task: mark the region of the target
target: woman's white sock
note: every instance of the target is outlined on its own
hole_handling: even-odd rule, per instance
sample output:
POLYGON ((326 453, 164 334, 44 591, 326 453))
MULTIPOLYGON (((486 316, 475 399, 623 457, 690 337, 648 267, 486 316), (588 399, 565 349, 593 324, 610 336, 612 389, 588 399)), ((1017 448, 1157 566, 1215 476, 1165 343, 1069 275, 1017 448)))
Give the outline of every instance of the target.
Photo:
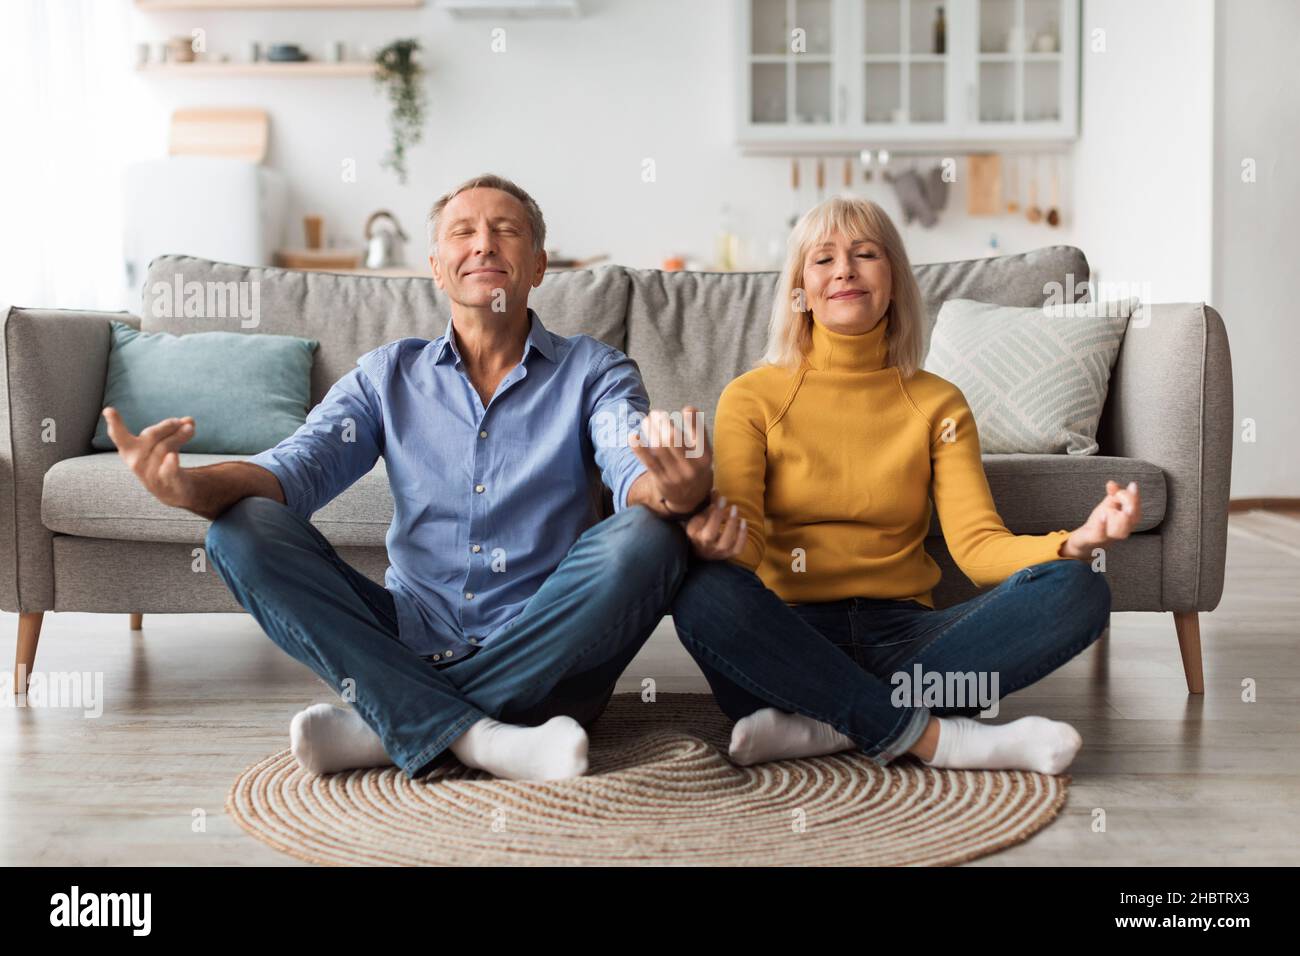
POLYGON ((992 725, 966 717, 938 717, 939 736, 934 755, 926 765, 952 769, 1021 769, 1052 775, 1061 773, 1069 766, 1083 743, 1076 729, 1068 724, 1037 716, 1027 716, 1003 725, 992 725))
POLYGON ((581 725, 570 716, 559 715, 534 728, 507 724, 485 717, 475 723, 450 745, 450 750, 465 766, 486 771, 496 777, 507 779, 536 780, 564 779, 584 775, 588 766, 588 736, 581 725))
POLYGON ((354 769, 392 765, 392 761, 378 736, 355 710, 336 707, 327 702, 311 706, 296 714, 290 725, 291 750, 301 766, 310 772, 322 774, 354 769))
POLYGON ((730 757, 736 764, 747 765, 774 760, 792 759, 824 755, 856 747, 853 741, 827 724, 800 714, 787 713, 775 708, 763 708, 738 721, 733 729, 729 750, 730 757))

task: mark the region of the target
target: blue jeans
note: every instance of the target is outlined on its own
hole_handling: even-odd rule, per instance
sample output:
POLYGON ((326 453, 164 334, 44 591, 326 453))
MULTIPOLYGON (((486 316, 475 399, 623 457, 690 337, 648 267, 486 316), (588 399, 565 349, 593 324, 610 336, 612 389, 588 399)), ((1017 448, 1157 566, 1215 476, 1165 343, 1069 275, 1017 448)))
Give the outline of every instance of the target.
POLYGON ((587 529, 515 619, 468 657, 436 664, 400 643, 393 599, 389 591, 346 564, 312 523, 271 498, 251 497, 239 501, 212 523, 206 538, 207 557, 232 592, 278 646, 309 667, 346 698, 380 738, 392 761, 414 778, 446 759, 446 748, 471 725, 485 716, 516 724, 535 724, 564 713, 589 726, 603 711, 620 676, 666 612, 687 568, 688 548, 683 529, 640 506, 632 506, 587 529))
POLYGON ((1057 560, 1020 569, 992 590, 940 611, 913 601, 858 598, 788 606, 751 571, 733 563, 693 560, 671 610, 679 639, 700 665, 722 710, 735 721, 767 706, 808 716, 837 728, 880 765, 906 753, 921 736, 933 714, 975 714, 980 706, 917 706, 911 693, 902 695, 909 703, 897 701, 896 687, 915 685, 916 664, 924 674, 956 675, 973 674, 996 675, 998 698, 1033 683, 1071 659, 1097 639, 1107 628, 1111 603, 1109 585, 1083 561, 1057 560), (893 682, 902 673, 910 682, 893 682))

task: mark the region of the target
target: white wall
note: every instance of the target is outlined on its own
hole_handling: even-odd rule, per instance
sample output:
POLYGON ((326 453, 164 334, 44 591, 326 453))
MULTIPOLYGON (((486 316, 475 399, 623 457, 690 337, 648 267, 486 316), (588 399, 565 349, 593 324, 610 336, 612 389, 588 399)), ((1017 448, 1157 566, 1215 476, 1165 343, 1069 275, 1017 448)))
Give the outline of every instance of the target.
POLYGON ((1084 250, 1099 282, 1149 283, 1155 302, 1206 301, 1211 299, 1211 221, 1213 158, 1213 115, 1214 0, 1085 0, 1083 7, 1081 135, 1076 147, 1075 243, 1084 250), (1100 37, 1105 50, 1093 48, 1100 37))
MULTIPOLYGON (((411 154, 413 175, 405 188, 377 164, 387 143, 386 104, 367 79, 137 78, 138 102, 152 116, 151 148, 162 154, 167 119, 173 107, 193 105, 252 105, 268 109, 273 126, 269 163, 289 173, 293 184, 292 243, 301 245, 301 214, 320 211, 332 232, 355 243, 368 212, 392 208, 413 237, 435 195, 472 174, 491 169, 516 179, 537 197, 547 217, 551 244, 572 257, 608 253, 616 263, 653 268, 674 252, 711 260, 723 202, 737 211, 739 229, 751 241, 756 268, 773 240, 783 241, 790 212, 814 202, 810 167, 805 166, 805 194, 795 203, 787 159, 740 157, 734 145, 731 0, 583 0, 587 16, 574 20, 458 20, 428 4, 415 11, 325 11, 132 13, 134 38, 154 41, 202 26, 210 51, 243 57, 246 40, 297 42, 319 56, 336 37, 375 48, 399 36, 418 36, 426 47, 431 105, 426 142, 411 154), (340 183, 340 163, 349 156, 358 162, 358 183, 340 183), (505 25, 507 52, 491 53, 489 30, 505 25), (646 156, 656 160, 657 183, 641 182, 641 162, 646 156)), ((959 183, 937 228, 904 227, 891 189, 877 180, 856 190, 881 202, 898 219, 915 262, 980 257, 994 232, 1004 253, 1071 241, 1068 200, 1062 229, 1011 218, 971 219, 964 214, 964 187, 959 183)), ((839 183, 840 165, 830 168, 830 183, 839 183)))
POLYGON ((1300 497, 1300 390, 1296 367, 1300 354, 1300 325, 1294 290, 1300 256, 1300 175, 1296 172, 1300 150, 1300 6, 1290 0, 1235 0, 1218 4, 1217 125, 1214 234, 1214 300, 1227 326, 1233 356, 1235 407, 1238 435, 1233 454, 1233 497, 1300 497), (1256 442, 1242 442, 1241 422, 1248 417, 1256 422, 1256 442), (1243 182, 1242 161, 1254 160, 1255 182, 1243 182))

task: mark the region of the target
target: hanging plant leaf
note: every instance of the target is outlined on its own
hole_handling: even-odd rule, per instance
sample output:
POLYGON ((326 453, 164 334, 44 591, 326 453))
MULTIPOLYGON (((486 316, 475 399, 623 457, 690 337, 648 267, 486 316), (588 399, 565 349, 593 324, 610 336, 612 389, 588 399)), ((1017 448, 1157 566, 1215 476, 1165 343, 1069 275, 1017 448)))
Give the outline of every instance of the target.
POLYGON ((423 84, 425 72, 415 56, 421 49, 419 40, 411 38, 393 41, 378 52, 375 57, 378 68, 375 81, 386 90, 391 108, 389 120, 392 140, 391 148, 381 161, 382 166, 393 169, 402 185, 407 181, 406 155, 409 148, 421 142, 427 107, 427 101, 423 84))

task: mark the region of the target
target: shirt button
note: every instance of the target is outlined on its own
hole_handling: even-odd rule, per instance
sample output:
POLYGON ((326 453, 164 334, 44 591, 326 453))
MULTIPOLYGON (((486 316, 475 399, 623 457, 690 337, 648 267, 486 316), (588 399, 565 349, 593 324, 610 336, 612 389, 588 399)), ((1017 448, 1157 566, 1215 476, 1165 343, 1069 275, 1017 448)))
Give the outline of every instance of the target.
POLYGON ((485 486, 482 484, 477 484, 474 489, 476 493, 483 493, 485 490, 485 486))
POLYGON ((477 645, 478 643, 478 639, 473 637, 469 638, 469 643, 473 645, 477 645))
POLYGON ((472 600, 475 596, 473 592, 467 591, 464 595, 467 600, 472 600))
POLYGON ((480 553, 482 549, 480 545, 474 543, 471 547, 472 553, 480 553))
POLYGON ((453 655, 453 651, 449 650, 444 652, 443 657, 447 658, 451 658, 453 655))
POLYGON ((480 438, 484 438, 488 437, 488 432, 485 430, 480 430, 479 435, 480 438))

